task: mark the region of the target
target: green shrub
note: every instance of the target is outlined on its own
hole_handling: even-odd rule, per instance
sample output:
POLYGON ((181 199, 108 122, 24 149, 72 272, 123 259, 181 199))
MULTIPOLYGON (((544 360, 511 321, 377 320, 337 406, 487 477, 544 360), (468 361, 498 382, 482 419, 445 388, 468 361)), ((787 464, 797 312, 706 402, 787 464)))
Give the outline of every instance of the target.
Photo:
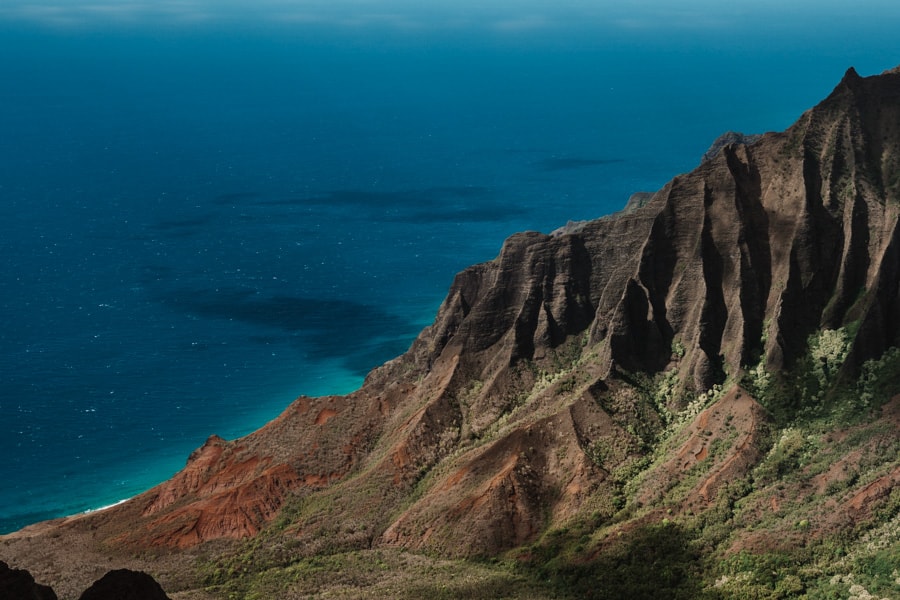
POLYGON ((583 561, 553 559, 532 565, 539 579, 551 582, 558 594, 573 598, 594 599, 652 599, 689 600, 718 598, 717 594, 703 586, 701 557, 688 531, 673 521, 667 520, 661 524, 644 526, 624 535, 595 559, 583 561))
POLYGON ((802 459, 809 449, 809 442, 803 431, 797 428, 791 427, 783 430, 780 437, 772 447, 765 458, 755 469, 754 476, 758 485, 767 485, 798 469, 802 459))

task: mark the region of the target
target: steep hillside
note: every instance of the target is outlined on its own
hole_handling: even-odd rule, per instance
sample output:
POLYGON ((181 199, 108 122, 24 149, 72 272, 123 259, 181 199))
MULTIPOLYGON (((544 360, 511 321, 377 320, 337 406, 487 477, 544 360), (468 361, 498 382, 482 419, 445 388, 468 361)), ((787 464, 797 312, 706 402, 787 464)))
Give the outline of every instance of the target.
MULTIPOLYGON (((900 421, 900 323, 900 70, 863 79, 851 68, 832 93, 785 132, 740 139, 618 215, 568 226, 550 236, 531 232, 511 236, 496 259, 458 274, 432 325, 423 331, 406 354, 374 370, 359 391, 344 397, 298 398, 281 416, 250 436, 230 442, 212 436, 174 479, 107 511, 34 526, 1 539, 0 558, 63 591, 83 589, 113 562, 154 572, 174 598, 268 595, 299 597, 337 585, 348 598, 357 586, 389 586, 376 573, 380 560, 395 570, 433 568, 443 559, 504 558, 510 562, 483 566, 523 597, 794 597, 849 593, 852 585, 897 598, 900 421), (310 581, 311 563, 324 557, 320 572, 365 572, 357 582, 310 581), (421 562, 405 561, 396 550, 422 551, 421 562)), ((490 584, 464 589, 437 578, 451 596, 489 597, 490 584)), ((410 580, 390 594, 437 592, 410 580)))

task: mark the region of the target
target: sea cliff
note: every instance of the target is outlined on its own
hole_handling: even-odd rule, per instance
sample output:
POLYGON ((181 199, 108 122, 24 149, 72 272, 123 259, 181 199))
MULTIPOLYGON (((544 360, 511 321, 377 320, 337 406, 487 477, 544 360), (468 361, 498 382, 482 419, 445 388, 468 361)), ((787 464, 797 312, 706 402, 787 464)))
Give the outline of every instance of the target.
MULTIPOLYGON (((212 436, 172 479, 119 506, 97 513, 41 524, 2 538, 0 558, 32 570, 38 580, 66 590, 83 589, 110 561, 154 571, 167 589, 193 597, 223 597, 266 590, 300 594, 310 582, 295 572, 318 557, 397 557, 396 550, 420 552, 424 561, 505 557, 517 565, 523 595, 620 597, 626 584, 633 597, 730 597, 741 589, 754 589, 761 598, 844 585, 858 564, 897 550, 898 464, 900 301, 900 71, 863 78, 851 68, 830 95, 783 132, 730 140, 699 165, 616 215, 564 228, 551 236, 529 231, 509 237, 497 258, 458 273, 432 325, 423 330, 406 353, 371 372, 360 390, 346 396, 296 399, 276 420, 234 442, 212 436)), ((874 591, 894 586, 878 572, 865 580, 874 591)))

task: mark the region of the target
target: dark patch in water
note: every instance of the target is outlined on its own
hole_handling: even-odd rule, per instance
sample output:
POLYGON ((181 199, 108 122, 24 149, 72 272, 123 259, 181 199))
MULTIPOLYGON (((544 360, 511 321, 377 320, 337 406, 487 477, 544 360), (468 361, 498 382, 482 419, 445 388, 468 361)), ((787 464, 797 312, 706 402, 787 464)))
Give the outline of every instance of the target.
POLYGON ((253 342, 262 345, 269 345, 281 343, 285 340, 283 337, 272 336, 268 335, 254 335, 247 338, 253 342))
MULTIPOLYGON (((173 219, 163 220, 146 226, 146 230, 152 233, 150 239, 156 236, 160 236, 170 239, 174 239, 191 237, 202 233, 215 218, 213 214, 181 219, 173 219)), ((132 236, 132 239, 141 239, 136 236, 132 236)))
POLYGON ((214 197, 213 201, 215 204, 224 205, 244 203, 258 199, 261 194, 254 192, 237 192, 235 193, 231 193, 221 194, 214 197))
POLYGON ((452 198, 471 198, 488 196, 492 192, 488 188, 473 186, 450 186, 448 187, 435 187, 418 190, 408 190, 385 192, 361 190, 335 190, 311 196, 288 199, 256 202, 258 205, 273 206, 281 206, 285 205, 296 206, 332 206, 339 204, 343 206, 374 207, 379 208, 439 203, 452 198))
MULTIPOLYGON (((181 312, 197 316, 243 322, 263 328, 280 330, 291 337, 296 336, 305 344, 310 344, 317 355, 324 358, 343 358, 346 365, 355 371, 364 372, 397 354, 390 354, 401 345, 406 349, 419 329, 412 322, 374 306, 353 301, 287 296, 265 297, 250 289, 201 289, 178 291, 158 299, 161 303, 181 312)), ((269 343, 277 339, 265 334, 252 336, 257 343, 269 343)))
POLYGON ((260 206, 295 206, 311 208, 337 208, 342 211, 352 206, 358 217, 367 220, 412 223, 445 222, 483 222, 498 221, 527 212, 520 207, 490 203, 491 189, 477 186, 445 186, 413 190, 386 192, 359 190, 336 190, 308 197, 258 202, 260 206), (484 202, 475 204, 482 197, 484 202))
POLYGON ((532 163, 532 165, 544 171, 553 172, 558 171, 573 170, 624 162, 624 159, 596 159, 574 158, 549 158, 532 163))
POLYGON ((436 221, 453 222, 495 222, 502 221, 511 217, 524 214, 525 210, 518 206, 504 206, 495 205, 491 206, 436 206, 429 210, 423 210, 404 212, 397 211, 383 216, 383 220, 388 221, 418 224, 425 224, 436 221))
POLYGON ((164 231, 197 228, 205 226, 212 221, 213 218, 210 214, 209 216, 197 217, 193 218, 161 221, 153 225, 152 228, 157 230, 164 231))
POLYGON ((165 239, 172 240, 183 238, 187 238, 195 236, 201 233, 201 230, 197 229, 174 229, 158 235, 157 236, 165 239))

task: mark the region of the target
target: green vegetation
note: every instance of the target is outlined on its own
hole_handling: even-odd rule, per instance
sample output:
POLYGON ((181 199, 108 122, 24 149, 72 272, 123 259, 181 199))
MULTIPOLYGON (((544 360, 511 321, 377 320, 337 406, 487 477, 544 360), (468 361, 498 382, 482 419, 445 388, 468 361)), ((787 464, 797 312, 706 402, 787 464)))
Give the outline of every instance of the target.
MULTIPOLYGON (((727 383, 693 399, 679 395, 676 370, 648 378, 629 376, 667 424, 666 431, 657 437, 631 480, 616 479, 626 500, 615 517, 598 522, 587 517, 548 533, 529 552, 529 566, 556 589, 589 598, 627 597, 845 600, 900 598, 900 489, 877 493, 869 499, 870 513, 857 513, 841 508, 870 485, 878 484, 900 465, 900 438, 890 421, 875 419, 882 406, 900 390, 900 349, 890 349, 879 359, 863 363, 858 378, 850 379, 842 368, 850 352, 853 329, 825 330, 809 339, 808 352, 788 374, 769 374, 761 363, 745 372, 742 384, 771 412, 775 426, 769 436, 762 438, 762 452, 753 469, 720 487, 713 503, 700 512, 679 512, 679 506, 729 441, 727 434, 710 444, 708 457, 683 472, 664 493, 664 500, 643 507, 636 499, 637 491, 686 440, 684 426, 720 396, 727 383), (682 405, 675 413, 669 407, 682 405)), ((616 455, 616 445, 597 443, 593 451, 601 464, 616 455)))
POLYGON ((788 373, 776 374, 767 372, 762 362, 746 370, 740 383, 766 407, 780 426, 787 426, 795 422, 810 423, 818 421, 821 426, 845 424, 864 418, 887 401, 892 394, 900 390, 900 348, 890 348, 878 359, 864 362, 857 378, 849 381, 843 368, 851 350, 855 327, 848 326, 832 330, 823 330, 809 338, 807 352, 788 373))
POLYGON ((340 598, 391 598, 415 600, 422 598, 439 599, 486 600, 506 598, 534 599, 549 598, 572 598, 568 595, 558 595, 545 583, 514 567, 512 563, 467 561, 436 558, 390 549, 352 551, 305 558, 286 565, 225 578, 220 582, 211 582, 207 590, 218 597, 237 600, 267 600, 271 598, 302 598, 317 597, 340 598))
MULTIPOLYGON (((807 352, 789 373, 774 375, 759 364, 746 370, 740 383, 769 410, 772 420, 757 432, 758 454, 751 465, 721 483, 710 499, 699 503, 692 495, 713 468, 725 461, 745 432, 735 416, 721 417, 715 433, 694 426, 701 411, 713 405, 730 388, 727 382, 697 396, 685 392, 676 368, 653 376, 627 374, 628 382, 596 393, 597 402, 619 427, 618 434, 597 436, 582 443, 586 456, 607 472, 607 483, 585 502, 583 511, 552 526, 530 545, 489 560, 454 560, 372 546, 390 515, 382 519, 363 518, 357 523, 335 522, 333 507, 343 499, 328 491, 293 500, 266 532, 201 567, 208 593, 221 598, 385 597, 402 598, 622 598, 816 600, 900 598, 900 490, 877 491, 856 513, 842 508, 870 487, 875 490, 900 464, 900 439, 891 420, 874 418, 900 387, 900 349, 891 349, 879 359, 864 363, 857 378, 848 377, 844 368, 854 332, 843 328, 811 336, 807 352), (661 470, 690 438, 702 443, 707 454, 662 481, 661 470), (295 536, 303 528, 320 532, 314 538, 295 536), (641 500, 646 489, 654 489, 659 498, 641 500), (381 523, 369 531, 363 523, 381 523)), ((552 407, 591 386, 582 359, 563 369, 554 364, 530 365, 521 396, 495 424, 460 447, 462 452, 489 442, 525 416, 524 407, 552 407)), ((439 464, 415 486, 422 491, 447 471, 439 464)), ((483 386, 476 382, 459 396, 473 405, 483 386)), ((398 498, 397 511, 409 504, 408 494, 398 498)))
POLYGON ((549 543, 534 548, 530 560, 522 567, 526 572, 536 574, 540 580, 547 581, 558 596, 591 599, 623 598, 638 599, 699 599, 717 597, 703 589, 702 562, 691 532, 669 520, 665 519, 658 524, 642 526, 631 532, 613 538, 596 560, 588 561, 567 560, 566 545, 571 543, 564 532, 549 543))

